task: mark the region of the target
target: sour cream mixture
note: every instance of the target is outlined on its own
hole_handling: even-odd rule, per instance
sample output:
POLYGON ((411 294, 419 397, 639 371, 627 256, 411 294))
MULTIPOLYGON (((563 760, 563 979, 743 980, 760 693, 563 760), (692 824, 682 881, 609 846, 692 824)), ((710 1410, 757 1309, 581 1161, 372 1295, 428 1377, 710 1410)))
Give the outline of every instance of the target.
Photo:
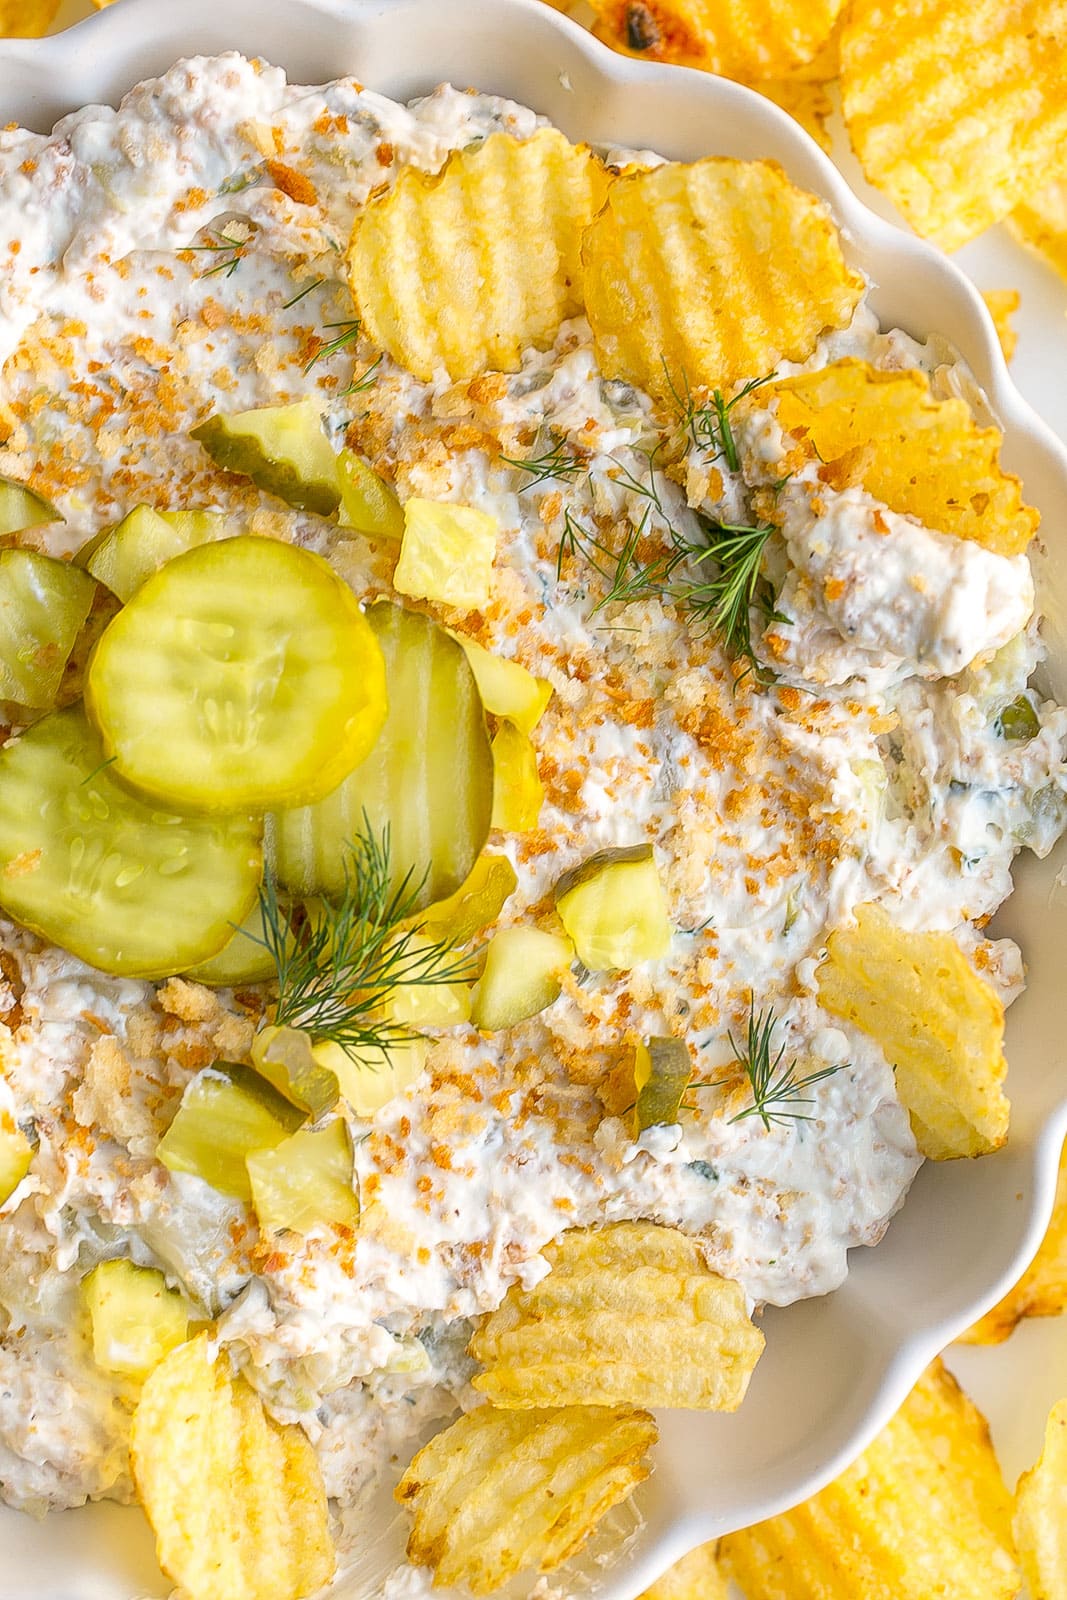
MULTIPOLYGON (((316 396, 336 445, 346 440, 408 496, 455 501, 489 510, 501 526, 493 603, 478 615, 438 614, 552 683, 553 698, 534 736, 547 795, 537 830, 490 841, 510 855, 520 881, 503 922, 544 917, 558 876, 601 848, 652 842, 676 931, 666 959, 617 975, 573 971, 552 1008, 505 1034, 442 1030, 421 1080, 354 1131, 363 1211, 358 1234, 260 1235, 249 1209, 154 1161, 154 1151, 191 1076, 217 1057, 244 1060, 269 994, 109 979, 8 925, 2 929, 3 1104, 38 1142, 31 1171, 0 1216, 0 1485, 11 1504, 35 1509, 130 1493, 126 1448, 132 1393, 93 1367, 76 1310, 78 1281, 97 1261, 120 1254, 167 1270, 281 1420, 299 1420, 319 1449, 330 1493, 349 1507, 405 1465, 419 1431, 466 1400, 470 1320, 548 1270, 542 1248, 566 1227, 643 1216, 699 1236, 712 1268, 741 1282, 754 1305, 826 1293, 843 1280, 849 1248, 878 1242, 920 1163, 882 1051, 819 1011, 813 975, 828 931, 873 899, 908 929, 951 929, 984 977, 1009 999, 1023 982, 1018 950, 979 931, 1011 889, 1011 860, 1023 844, 1044 855, 1065 825, 1065 711, 1026 686, 1042 655, 1030 567, 885 511, 860 488, 814 490, 814 468, 785 484, 768 564, 780 614, 756 649, 765 671, 740 677, 713 635, 658 597, 600 608, 608 581, 580 555, 559 559, 566 512, 590 529, 701 532, 697 516, 749 520, 752 493, 775 479, 784 448, 773 415, 755 402, 736 415, 739 471, 691 439, 662 470, 652 457, 664 430, 645 395, 600 377, 584 320, 565 323, 551 351, 527 353, 520 373, 421 384, 383 358, 355 334, 323 350, 353 316, 342 265, 356 209, 407 164, 437 171, 450 151, 501 128, 526 138, 539 118, 502 99, 445 87, 405 108, 346 80, 318 88, 288 86, 280 70, 233 55, 183 62, 112 109, 92 107, 64 119, 52 135, 0 132, 0 349, 6 473, 31 480, 67 517, 46 535, 49 553, 65 554, 137 504, 225 509, 241 527, 323 552, 363 598, 392 592, 383 550, 216 469, 187 432, 207 414, 316 396), (646 1035, 685 1037, 706 1084, 680 1124, 631 1137, 611 1073, 646 1035), (754 1003, 774 1007, 786 1060, 840 1069, 813 1087, 802 1119, 736 1118, 751 1100, 731 1045, 754 1003), (538 478, 507 463, 560 442, 583 463, 572 482, 538 478), (1004 738, 998 712, 1027 693, 1038 730, 1023 741, 1004 738)), ((850 328, 822 340, 807 366, 854 354, 881 368, 923 366, 942 395, 960 376, 941 352, 880 329, 863 301, 850 328)))

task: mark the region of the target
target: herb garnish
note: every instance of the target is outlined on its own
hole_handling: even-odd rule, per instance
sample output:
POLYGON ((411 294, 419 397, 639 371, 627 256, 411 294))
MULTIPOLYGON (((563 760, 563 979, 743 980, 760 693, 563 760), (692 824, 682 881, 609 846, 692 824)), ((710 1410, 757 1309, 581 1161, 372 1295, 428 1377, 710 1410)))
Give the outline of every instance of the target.
POLYGON ((341 391, 339 398, 345 398, 371 387, 373 383, 377 381, 377 369, 383 359, 383 353, 380 353, 373 362, 364 371, 359 378, 352 381, 345 390, 341 391))
MULTIPOLYGON (((791 1122, 812 1121, 812 1115, 801 1107, 814 1105, 814 1098, 804 1091, 844 1069, 844 1064, 828 1066, 800 1078, 796 1076, 797 1061, 784 1065, 785 1044, 773 1052, 773 1033, 778 1020, 772 1008, 758 1013, 751 1002, 746 1038, 743 1047, 729 1034, 736 1061, 749 1081, 753 1103, 729 1119, 730 1125, 757 1115, 768 1132, 773 1124, 784 1126, 791 1122)), ((730 1076, 692 1085, 691 1089, 721 1088, 733 1080, 730 1076)))
POLYGON ((275 966, 279 991, 273 1021, 278 1025, 301 1029, 316 1040, 331 1040, 357 1059, 382 1053, 414 1037, 412 1031, 382 1015, 382 1007, 401 985, 448 984, 472 979, 472 957, 456 953, 446 942, 427 939, 416 915, 425 877, 408 870, 396 888, 391 888, 390 836, 388 826, 377 836, 364 816, 364 829, 348 847, 344 889, 336 902, 324 904, 314 918, 305 918, 280 904, 274 882, 268 877, 260 891, 264 936, 249 935, 268 950, 275 966))
POLYGON ((232 237, 224 231, 215 232, 214 241, 203 244, 183 247, 192 251, 224 252, 232 251, 232 257, 218 261, 199 276, 206 277, 222 272, 229 278, 236 271, 248 248, 250 238, 241 239, 232 237))
POLYGON ((305 375, 318 361, 328 359, 343 349, 358 337, 361 324, 359 319, 349 319, 342 321, 324 324, 326 328, 343 330, 332 339, 322 344, 306 362, 303 369, 305 375))
POLYGON ((583 469, 583 462, 573 454, 565 440, 560 439, 552 447, 541 454, 524 458, 513 458, 501 455, 500 460, 511 467, 531 474, 531 481, 521 487, 529 489, 544 481, 551 479, 571 481, 575 475, 583 469))
POLYGON ((691 391, 687 376, 682 372, 680 391, 676 385, 664 361, 664 371, 677 411, 680 432, 689 434, 695 449, 711 449, 715 457, 722 457, 731 471, 740 471, 740 456, 732 428, 730 414, 736 405, 754 391, 771 381, 777 374, 773 372, 748 381, 728 401, 720 389, 713 389, 709 404, 698 405, 691 391))
POLYGON ((304 298, 322 285, 327 280, 320 278, 308 283, 292 297, 283 303, 282 309, 288 309, 296 305, 304 298))

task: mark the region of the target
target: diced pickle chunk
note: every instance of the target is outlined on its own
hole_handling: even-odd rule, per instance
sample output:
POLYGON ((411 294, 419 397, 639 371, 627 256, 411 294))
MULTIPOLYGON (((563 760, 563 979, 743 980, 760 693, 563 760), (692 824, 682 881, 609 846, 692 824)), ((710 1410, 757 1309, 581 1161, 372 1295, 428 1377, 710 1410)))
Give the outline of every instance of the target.
POLYGON ((312 806, 279 812, 272 818, 272 840, 277 880, 295 895, 336 897, 344 891, 349 844, 369 829, 380 838, 388 827, 394 890, 409 872, 416 885, 426 872, 419 903, 424 906, 454 893, 468 876, 486 840, 492 812, 493 760, 482 706, 473 673, 461 648, 431 618, 382 602, 369 608, 366 617, 384 656, 389 709, 382 733, 368 756, 324 799, 312 806))
MULTIPOLYGON (((469 983, 454 978, 449 981, 433 982, 431 972, 415 983, 397 985, 389 995, 386 1010, 391 1021, 418 1030, 426 1028, 454 1026, 469 1020, 471 1011, 471 988, 469 983)), ((431 948, 433 942, 415 934, 409 943, 412 951, 431 948)), ((454 973, 454 959, 442 954, 442 959, 454 973)))
POLYGON ((120 777, 140 791, 166 803, 202 811, 266 810, 272 806, 307 803, 327 794, 368 753, 383 723, 386 706, 383 657, 353 594, 320 556, 270 539, 242 536, 188 551, 148 579, 103 633, 89 668, 86 705, 120 777))
POLYGON ((536 827, 544 797, 544 789, 539 776, 536 752, 529 738, 512 723, 504 718, 500 723, 492 742, 494 769, 494 796, 492 822, 494 828, 512 832, 527 832, 536 827))
POLYGON ((393 577, 394 588, 402 594, 438 601, 465 612, 485 607, 491 596, 492 570, 499 527, 494 517, 474 507, 412 498, 404 504, 405 526, 400 555, 393 577))
POLYGON ((81 1293, 90 1318, 94 1360, 102 1370, 139 1379, 146 1378, 157 1364, 187 1338, 189 1315, 181 1294, 168 1288, 162 1273, 121 1258, 100 1263, 82 1282, 81 1293))
POLYGON ((271 1150, 262 1150, 249 1155, 247 1162, 253 1205, 261 1226, 272 1229, 288 1228, 303 1234, 318 1225, 355 1226, 359 1218, 359 1201, 353 1186, 353 1145, 345 1120, 338 1118, 319 1130, 300 1130, 271 1150))
POLYGON ((21 482, 0 475, 0 536, 19 532, 31 527, 65 520, 50 502, 21 482))
POLYGON ((427 907, 420 921, 427 936, 438 942, 456 946, 466 944, 499 916, 507 900, 517 885, 517 876, 507 856, 485 853, 478 858, 466 880, 454 894, 427 907))
POLYGON ((488 943, 484 969, 474 994, 471 1020, 478 1029, 493 1031, 509 1028, 543 1011, 560 996, 563 975, 573 960, 574 952, 569 939, 534 927, 515 926, 497 932, 488 943))
POLYGON ((164 976, 185 970, 220 950, 254 901, 262 869, 259 825, 245 817, 189 818, 140 799, 115 780, 98 738, 79 706, 45 716, 0 752, 0 905, 18 921, 105 972, 145 977, 164 976))
POLYGON ((351 450, 345 448, 339 453, 338 464, 342 504, 341 524, 366 535, 399 541, 403 538, 405 522, 403 509, 395 492, 376 472, 351 450))
POLYGON ((335 1043, 324 1041, 314 1045, 313 1052, 317 1060, 335 1074, 342 1096, 358 1117, 368 1119, 417 1080, 425 1067, 429 1052, 429 1041, 421 1037, 413 1036, 393 1042, 386 1048, 367 1052, 363 1059, 356 1060, 335 1043))
POLYGON ((634 1083, 636 1098, 633 1121, 636 1134, 656 1125, 670 1125, 678 1122, 681 1103, 694 1070, 686 1043, 680 1039, 669 1037, 651 1037, 637 1045, 634 1063, 634 1083))
POLYGON ((252 1059, 256 1071, 291 1103, 317 1119, 335 1106, 341 1093, 336 1074, 327 1066, 322 1065, 315 1055, 311 1036, 303 1030, 291 1027, 268 1026, 259 1030, 253 1038, 252 1059))
POLYGON ((486 711, 495 716, 506 717, 523 733, 529 735, 538 723, 552 695, 552 686, 546 680, 535 676, 519 663, 491 652, 458 631, 451 635, 460 643, 472 667, 486 711))
POLYGON ((650 844, 601 851, 561 878, 554 890, 557 911, 582 963, 591 971, 626 970, 641 962, 659 959, 666 955, 672 938, 665 896, 650 844))
POLYGON ((296 508, 329 517, 337 508, 341 497, 336 454, 324 434, 318 405, 310 398, 293 404, 265 407, 238 413, 216 413, 191 431, 191 437, 198 441, 220 468, 250 477, 258 487, 296 508))
POLYGON ((117 524, 94 538, 78 552, 76 562, 124 602, 130 599, 146 579, 176 557, 197 546, 236 536, 238 529, 222 514, 195 510, 159 511, 144 504, 134 508, 117 524))
POLYGON ((218 1062, 200 1072, 187 1086, 176 1116, 156 1150, 157 1159, 172 1171, 195 1175, 220 1192, 248 1201, 252 1194, 246 1160, 251 1153, 277 1147, 303 1123, 307 1114, 294 1107, 252 1069, 235 1063, 218 1062))
POLYGON ((89 613, 96 585, 91 577, 74 566, 26 549, 13 548, 0 551, 0 698, 29 708, 46 709, 54 705, 70 654, 89 613))

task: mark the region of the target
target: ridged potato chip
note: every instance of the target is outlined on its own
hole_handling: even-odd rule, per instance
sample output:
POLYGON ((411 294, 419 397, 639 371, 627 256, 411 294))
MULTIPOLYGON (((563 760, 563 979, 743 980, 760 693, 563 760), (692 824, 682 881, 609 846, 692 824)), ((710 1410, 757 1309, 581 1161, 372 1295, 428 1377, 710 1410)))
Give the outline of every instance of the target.
POLYGON ((801 78, 766 80, 752 86, 797 121, 826 153, 830 154, 832 143, 826 124, 833 108, 825 83, 801 78))
POLYGON ((60 0, 0 0, 0 36, 13 37, 40 37, 47 33, 59 10, 60 0))
POLYGON ((1007 226, 1017 239, 1042 257, 1063 276, 1067 279, 1067 178, 1061 178, 1045 186, 1016 206, 1007 219, 1007 226))
POLYGON ((841 39, 841 106, 852 143, 869 180, 889 195, 916 231, 951 251, 1004 217, 1060 167, 1067 140, 1067 96, 1064 92, 1067 15, 1063 0, 851 0, 841 39))
POLYGON ((414 1521, 406 1552, 413 1564, 433 1566, 437 1585, 466 1584, 475 1595, 487 1594, 530 1566, 549 1572, 581 1547, 605 1512, 628 1496, 651 1471, 644 1457, 657 1438, 656 1424, 648 1413, 627 1407, 571 1406, 556 1410, 500 1411, 488 1405, 465 1415, 434 1437, 413 1459, 396 1490, 396 1498, 411 1509, 414 1521))
POLYGON ((592 0, 599 36, 614 46, 647 59, 682 63, 743 81, 782 77, 808 65, 828 42, 844 0, 708 0, 592 0))
POLYGON ((1061 1159, 1054 1208, 1048 1229, 1036 1256, 1021 1278, 1005 1297, 963 1335, 960 1342, 975 1344, 996 1344, 1006 1339, 1023 1318, 1057 1315, 1067 1308, 1067 1151, 1061 1159))
POLYGON ((857 907, 855 927, 834 930, 827 940, 828 955, 816 971, 820 1004, 830 1013, 854 1024, 878 1043, 894 1069, 899 1100, 907 1108, 918 1147, 926 1158, 941 1160, 985 1154, 1002 1146, 1007 1136, 1010 1106, 1001 1088, 1006 1069, 1003 1053, 1004 1007, 997 993, 975 973, 950 933, 908 932, 896 926, 881 907, 870 904, 857 907))
POLYGON ((1067 1400, 1056 1403, 1048 1417, 1042 1454, 1034 1467, 1020 1478, 1016 1491, 1014 1533, 1031 1600, 1067 1600, 1067 1404, 1067 1400))
POLYGON ((488 1369, 471 1380, 497 1407, 520 1408, 580 1403, 607 1406, 629 1404, 734 1411, 739 1406, 766 1341, 749 1319, 741 1286, 710 1271, 694 1241, 676 1230, 643 1221, 569 1230, 544 1251, 553 1269, 530 1291, 513 1284, 500 1307, 488 1316, 471 1341, 470 1353, 488 1369))
POLYGON ((982 290, 982 297, 990 313, 1006 361, 1010 361, 1014 355, 1018 337, 1011 320, 1020 308, 1020 295, 1017 290, 1005 289, 982 290))
POLYGON ((823 201, 796 188, 774 162, 711 157, 691 164, 670 163, 622 177, 610 189, 605 207, 586 231, 582 249, 586 307, 601 368, 607 377, 625 378, 667 401, 680 388, 728 387, 739 380, 769 374, 780 360, 805 360, 825 329, 847 325, 864 288, 862 278, 845 264, 836 228, 823 201))
POLYGON ((1011 1531, 1011 1499, 1001 1476, 985 1421, 939 1361, 926 1371, 897 1415, 859 1459, 826 1489, 786 1514, 724 1539, 719 1554, 749 1600, 934 1600, 1012 1600, 1020 1584, 1011 1531))
POLYGON ((753 404, 775 407, 781 429, 827 464, 853 452, 860 480, 870 494, 894 511, 914 516, 929 528, 973 540, 998 553, 1011 556, 1024 552, 1039 522, 1038 512, 1022 502, 1020 481, 999 467, 1000 431, 978 426, 964 400, 933 400, 925 375, 917 371, 877 371, 861 360, 848 359, 758 389, 753 404))
POLYGON ((717 1541, 712 1541, 691 1551, 673 1566, 642 1595, 638 1600, 729 1600, 727 1576, 717 1556, 717 1541))
POLYGON ((580 247, 582 230, 602 204, 611 176, 588 148, 572 146, 556 129, 543 128, 523 142, 503 132, 453 154, 437 176, 406 166, 392 189, 372 198, 356 220, 348 255, 349 282, 366 334, 403 366, 426 381, 442 366, 455 381, 490 370, 518 370, 524 349, 549 347, 562 321, 582 310, 580 247))
POLYGON ((188 1600, 303 1600, 333 1575, 335 1559, 328 1526, 326 1498, 317 1457, 300 1427, 278 1425, 266 1416, 261 1400, 243 1380, 230 1377, 223 1358, 212 1359, 206 1332, 175 1349, 148 1377, 132 1420, 131 1461, 137 1492, 155 1533, 159 1563, 188 1600))

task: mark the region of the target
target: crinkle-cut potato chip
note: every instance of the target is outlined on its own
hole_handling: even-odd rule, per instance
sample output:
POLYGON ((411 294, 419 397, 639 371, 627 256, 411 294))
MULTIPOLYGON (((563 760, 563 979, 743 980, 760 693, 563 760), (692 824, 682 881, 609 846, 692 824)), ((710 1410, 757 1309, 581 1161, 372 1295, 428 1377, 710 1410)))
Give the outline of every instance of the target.
POLYGON ((891 510, 912 516, 932 529, 977 542, 1007 557, 1023 553, 1036 529, 1040 514, 1022 501, 1020 480, 1002 470, 998 461, 1002 436, 997 428, 979 428, 963 399, 933 400, 926 376, 918 371, 880 371, 852 358, 759 388, 751 403, 763 409, 774 404, 781 428, 828 464, 854 452, 864 488, 891 510))
POLYGON ((749 1600, 983 1600, 1012 1600, 1020 1586, 1011 1531, 1011 1498, 1004 1484, 984 1419, 938 1360, 925 1373, 897 1415, 853 1465, 823 1491, 786 1514, 725 1538, 719 1551, 724 1564, 749 1600))
POLYGON ((502 131, 453 154, 437 176, 407 166, 391 189, 372 198, 356 220, 348 255, 349 282, 367 335, 417 377, 428 381, 442 365, 455 382, 489 370, 517 371, 524 349, 549 347, 563 319, 582 311, 580 248, 582 230, 603 204, 611 175, 587 147, 571 145, 557 129, 543 128, 523 142, 502 131))
POLYGON ((1011 361, 1016 348, 1018 335, 1010 320, 1018 312, 1020 305, 1020 295, 1017 290, 1007 289, 982 290, 982 297, 989 311, 1006 361, 1011 361))
POLYGON ((514 1284, 498 1309, 489 1315, 471 1340, 470 1353, 488 1369, 471 1380, 497 1407, 520 1408, 580 1403, 606 1406, 628 1404, 734 1411, 740 1404, 766 1341, 749 1319, 741 1287, 709 1270, 696 1242, 677 1230, 646 1222, 630 1222, 567 1231, 544 1251, 552 1269, 531 1291, 514 1284))
POLYGON ((824 1009, 861 1029, 878 1043, 895 1072, 897 1093, 908 1114, 920 1152, 929 1159, 942 1160, 985 1154, 1000 1147, 1006 1141, 1010 1108, 1001 1086, 1007 1068, 1003 1053, 1004 1007, 997 993, 976 974, 950 933, 910 932, 897 926, 880 906, 868 904, 857 907, 854 927, 836 929, 827 940, 827 957, 816 971, 819 1000, 824 1009))
POLYGON ((1067 178, 1059 178, 1021 201, 1007 218, 1007 226, 1019 242, 1036 252, 1067 279, 1067 178))
POLYGON ((1022 1475, 1016 1489, 1014 1533, 1019 1555, 1032 1600, 1067 1600, 1067 1404, 1066 1400, 1056 1403, 1048 1416, 1042 1453, 1034 1467, 1022 1475))
POLYGON ((158 1559, 165 1574, 179 1585, 184 1600, 304 1600, 333 1575, 335 1560, 328 1524, 326 1498, 319 1465, 309 1440, 298 1426, 280 1426, 267 1417, 259 1398, 243 1379, 230 1377, 224 1358, 212 1358, 208 1335, 203 1333, 174 1350, 148 1377, 132 1420, 131 1461, 138 1494, 156 1536, 158 1559))
POLYGON ((655 1422, 648 1413, 628 1407, 571 1406, 554 1410, 502 1411, 486 1405, 463 1416, 431 1440, 413 1459, 396 1489, 396 1498, 414 1513, 407 1551, 412 1563, 434 1567, 436 1585, 466 1584, 475 1595, 490 1593, 520 1571, 535 1565, 544 1573, 559 1565, 583 1545, 602 1515, 629 1495, 650 1472, 645 1456, 658 1437, 655 1422))
POLYGON ((917 232, 952 251, 1002 218, 1060 168, 1067 139, 1067 95, 1064 91, 1064 63, 1067 52, 1067 6, 1063 0, 851 0, 841 39, 841 106, 851 141, 869 180, 891 198, 917 232))
POLYGON ((678 386, 725 388, 742 379, 771 372, 780 360, 806 360, 824 329, 847 325, 863 289, 863 279, 844 262, 837 230, 823 201, 795 187, 776 163, 711 157, 689 164, 672 163, 622 177, 612 185, 604 208, 586 232, 582 248, 586 306, 601 369, 607 377, 628 379, 668 402, 678 386))
POLYGON ((783 77, 810 64, 829 39, 845 0, 593 0, 598 36, 613 46, 648 59, 691 65, 745 82, 783 77))
POLYGON ((13 37, 40 37, 47 33, 59 10, 60 0, 0 0, 0 36, 13 37))
POLYGON ((832 112, 832 103, 824 83, 801 78, 791 78, 779 80, 764 80, 752 86, 797 121, 826 153, 830 154, 832 142, 825 123, 832 112))
POLYGON ((1006 1339, 1023 1318, 1058 1315, 1067 1307, 1067 1150, 1061 1158, 1053 1213, 1048 1229, 1036 1256, 1021 1278, 1002 1300, 964 1334, 959 1342, 975 1344, 996 1344, 1006 1339))
POLYGON ((716 1540, 693 1549, 673 1566, 642 1595, 638 1600, 729 1600, 727 1576, 718 1558, 716 1540))

